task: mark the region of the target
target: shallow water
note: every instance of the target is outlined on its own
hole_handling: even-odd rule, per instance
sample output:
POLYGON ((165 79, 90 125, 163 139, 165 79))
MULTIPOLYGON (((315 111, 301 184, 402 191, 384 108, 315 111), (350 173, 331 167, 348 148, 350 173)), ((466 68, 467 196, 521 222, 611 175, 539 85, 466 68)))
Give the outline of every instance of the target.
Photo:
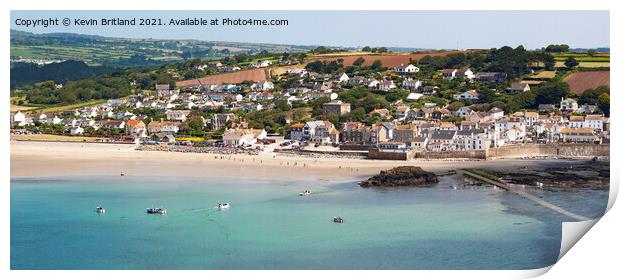
MULTIPOLYGON (((358 187, 354 182, 332 183, 308 183, 238 179, 153 178, 148 180, 125 178, 109 178, 13 179, 11 183, 11 269, 523 269, 544 267, 554 263, 559 252, 561 237, 561 221, 571 220, 514 194, 488 187, 452 189, 452 185, 462 183, 455 177, 442 177, 440 184, 432 188, 368 189, 358 187), (146 215, 145 207, 166 207, 168 215, 146 215), (231 209, 218 210, 213 207, 219 202, 230 202, 231 209), (331 223, 332 216, 342 216, 347 220, 344 224, 331 223), (93 210, 100 204, 108 211, 101 216, 93 210), (297 196, 306 188, 314 193, 307 197, 297 196)), ((576 213, 592 217, 600 216, 606 207, 607 191, 587 191, 578 193, 545 192, 540 195, 576 213)))

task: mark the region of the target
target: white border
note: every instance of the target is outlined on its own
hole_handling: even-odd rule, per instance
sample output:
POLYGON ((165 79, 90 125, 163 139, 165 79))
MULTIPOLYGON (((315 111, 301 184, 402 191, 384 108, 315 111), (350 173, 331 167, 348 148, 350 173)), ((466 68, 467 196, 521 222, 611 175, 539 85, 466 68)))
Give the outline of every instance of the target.
MULTIPOLYGON (((186 0, 164 1, 149 0, 123 1, 112 0, 104 1, 77 1, 73 0, 37 1, 2 1, 2 17, 7 25, 10 18, 10 10, 196 10, 441 10, 445 9, 460 10, 610 10, 611 23, 611 35, 618 31, 618 15, 619 11, 617 1, 590 0, 586 2, 573 0, 554 1, 534 0, 514 0, 509 3, 505 1, 471 0, 467 1, 451 0, 433 1, 429 0, 407 1, 386 0, 377 2, 318 0, 310 1, 287 1, 281 0, 245 1, 232 0, 222 1, 206 1, 186 0)), ((414 277, 445 279, 486 279, 534 277, 543 273, 549 269, 522 271, 305 271, 301 273, 293 271, 112 271, 98 271, 94 273, 88 271, 66 272, 24 271, 9 271, 9 218, 10 204, 9 195, 10 165, 7 117, 2 123, 0 130, 5 131, 5 140, 0 143, 5 156, 2 160, 3 184, 1 217, 3 228, 0 233, 2 253, 0 257, 4 279, 30 279, 46 277, 63 277, 63 279, 107 279, 120 276, 131 277, 148 277, 152 279, 222 277, 233 278, 268 277, 272 279, 286 279, 292 277, 306 279, 321 277, 370 279, 380 277, 414 277)), ((601 224, 597 225, 547 274, 542 278, 553 279, 571 279, 577 276, 585 277, 595 275, 614 275, 617 264, 618 249, 617 235, 620 224, 618 210, 612 210, 601 219, 601 224)), ((2 51, 5 57, 1 80, 8 97, 9 73, 9 28, 5 24, 0 39, 4 47, 2 51)), ((617 163, 612 160, 612 190, 610 194, 610 207, 615 199, 618 188, 617 163)), ((619 100, 614 86, 611 112, 617 112, 619 100)), ((0 102, 3 114, 8 116, 8 102, 0 102)), ((612 70, 612 85, 618 85, 619 76, 612 70)), ((611 150, 612 158, 619 153, 617 145, 612 145, 611 150)), ((611 45, 612 51, 617 44, 617 36, 611 36, 611 45)), ((612 55, 613 70, 619 65, 617 56, 612 55)), ((612 123, 617 124, 619 119, 617 115, 611 115, 612 123)), ((612 133, 613 141, 617 133, 612 133)))

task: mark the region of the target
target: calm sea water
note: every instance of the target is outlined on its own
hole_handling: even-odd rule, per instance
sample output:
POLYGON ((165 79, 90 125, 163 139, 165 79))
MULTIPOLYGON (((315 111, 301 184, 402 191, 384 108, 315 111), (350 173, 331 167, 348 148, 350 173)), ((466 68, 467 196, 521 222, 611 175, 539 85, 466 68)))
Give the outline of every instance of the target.
MULTIPOLYGON (((554 263, 559 252, 561 237, 561 222, 569 219, 513 194, 487 187, 453 189, 456 178, 444 177, 439 185, 433 188, 365 189, 356 186, 354 182, 330 183, 276 182, 250 180, 173 178, 156 178, 145 180, 128 177, 113 178, 85 178, 13 179, 11 183, 11 269, 524 269, 544 267, 554 263), (144 209, 151 206, 167 208, 168 215, 146 215, 144 209), (221 211, 213 208, 219 202, 229 202, 233 207, 221 211), (347 219, 345 224, 333 224, 331 218, 338 215, 347 219), (297 193, 309 188, 314 192, 310 197, 299 197, 297 193), (93 210, 100 204, 108 211, 101 216, 93 210)), ((542 196, 579 214, 595 217, 602 215, 607 202, 607 191, 584 191, 580 192, 538 192, 542 196)))

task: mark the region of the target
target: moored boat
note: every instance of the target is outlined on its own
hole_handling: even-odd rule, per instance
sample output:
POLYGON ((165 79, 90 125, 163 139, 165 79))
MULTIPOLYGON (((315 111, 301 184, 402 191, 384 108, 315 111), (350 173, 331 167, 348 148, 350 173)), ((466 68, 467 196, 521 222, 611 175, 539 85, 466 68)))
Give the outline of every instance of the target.
POLYGON ((166 210, 162 208, 146 208, 146 213, 149 214, 166 214, 166 210))
POLYGON ((301 192, 300 191, 299 196, 307 196, 311 194, 312 193, 308 190, 303 191, 305 192, 301 192))

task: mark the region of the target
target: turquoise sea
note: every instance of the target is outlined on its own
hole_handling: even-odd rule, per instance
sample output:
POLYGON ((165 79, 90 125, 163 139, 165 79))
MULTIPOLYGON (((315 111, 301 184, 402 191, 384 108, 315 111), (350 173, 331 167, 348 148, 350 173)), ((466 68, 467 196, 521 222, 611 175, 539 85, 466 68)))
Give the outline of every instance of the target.
MULTIPOLYGON (((155 177, 146 179, 127 177, 20 178, 11 180, 11 269, 525 269, 545 267, 554 263, 558 255, 561 238, 561 222, 570 219, 511 193, 489 187, 470 187, 453 189, 456 177, 443 177, 437 186, 430 188, 368 189, 358 187, 355 182, 302 182, 264 181, 249 179, 218 179, 155 177), (145 207, 166 207, 167 215, 146 215, 145 207), (231 209, 218 210, 213 207, 219 202, 230 202, 231 209), (343 224, 332 223, 333 216, 343 216, 347 221, 343 224), (297 194, 307 188, 314 192, 311 196, 301 197, 297 194), (107 209, 106 214, 97 214, 94 210, 99 204, 107 209)), ((588 190, 576 192, 558 192, 536 191, 538 195, 572 211, 590 217, 599 217, 606 207, 608 192, 588 190)))

